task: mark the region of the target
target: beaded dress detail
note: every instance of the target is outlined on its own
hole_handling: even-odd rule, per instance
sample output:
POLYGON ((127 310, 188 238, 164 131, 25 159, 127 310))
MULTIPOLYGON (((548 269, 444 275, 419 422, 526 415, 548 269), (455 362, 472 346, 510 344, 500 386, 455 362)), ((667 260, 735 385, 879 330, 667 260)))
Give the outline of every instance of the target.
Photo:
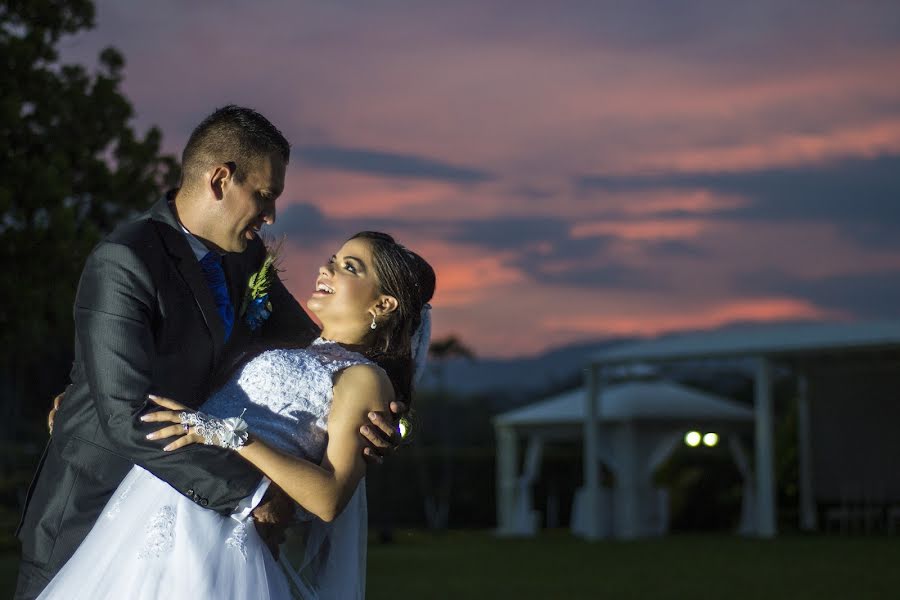
POLYGON ((338 343, 318 338, 308 348, 269 350, 252 359, 203 404, 202 411, 220 418, 238 417, 245 408, 244 418, 254 436, 281 450, 317 463, 322 460, 327 440, 327 417, 331 407, 334 375, 352 365, 373 363, 358 353, 347 350, 338 343))

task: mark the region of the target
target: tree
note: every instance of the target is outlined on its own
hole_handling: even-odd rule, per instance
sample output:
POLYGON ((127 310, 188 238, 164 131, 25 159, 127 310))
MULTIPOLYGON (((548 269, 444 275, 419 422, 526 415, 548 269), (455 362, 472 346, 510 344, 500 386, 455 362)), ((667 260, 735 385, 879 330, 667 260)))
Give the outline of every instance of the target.
POLYGON ((445 338, 433 341, 430 345, 428 351, 430 358, 437 362, 441 366, 445 360, 452 358, 459 358, 474 359, 475 355, 473 351, 462 343, 456 336, 450 335, 445 338))
MULTIPOLYGON (((0 104, 0 247, 3 274, 0 283, 0 372, 5 417, 18 417, 25 397, 50 393, 40 385, 48 380, 47 365, 64 365, 70 362, 73 335, 72 304, 79 274, 90 249, 120 221, 146 208, 178 179, 175 158, 160 154, 161 131, 154 127, 141 136, 132 129, 133 107, 120 91, 125 58, 112 47, 100 52, 97 73, 90 73, 82 65, 60 64, 56 46, 62 37, 94 26, 94 6, 90 0, 3 0, 0 4, 0 51, 4 92, 0 104)), ((30 412, 35 419, 44 414, 49 397, 44 396, 30 412)), ((49 378, 57 387, 61 376, 55 371, 49 378)))
POLYGON ((420 472, 420 479, 423 484, 426 520, 431 529, 446 529, 448 525, 452 492, 453 474, 452 449, 453 443, 453 433, 449 429, 451 422, 455 421, 446 387, 446 361, 455 358, 462 358, 473 361, 476 355, 456 337, 451 335, 445 338, 432 341, 428 351, 431 364, 436 376, 437 390, 436 400, 440 406, 435 407, 440 425, 438 429, 438 445, 442 456, 439 483, 436 487, 431 484, 424 460, 419 460, 420 472))

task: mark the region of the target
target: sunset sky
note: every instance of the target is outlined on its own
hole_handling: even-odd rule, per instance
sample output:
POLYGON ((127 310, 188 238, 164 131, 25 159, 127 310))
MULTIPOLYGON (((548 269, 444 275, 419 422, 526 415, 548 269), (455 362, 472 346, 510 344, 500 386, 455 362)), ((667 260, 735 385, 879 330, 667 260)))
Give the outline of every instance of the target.
POLYGON ((276 228, 291 240, 285 259, 287 285, 304 300, 314 284, 315 269, 349 235, 360 229, 386 230, 430 260, 438 272, 434 335, 457 334, 480 355, 519 356, 580 340, 713 327, 737 321, 900 318, 900 3, 883 1, 737 2, 714 0, 637 2, 448 0, 199 2, 103 0, 97 3, 97 29, 62 41, 63 60, 93 65, 100 49, 110 44, 123 52, 127 62, 124 90, 135 106, 137 127, 160 126, 166 151, 179 154, 192 128, 214 108, 230 102, 252 106, 274 121, 294 146, 276 228))

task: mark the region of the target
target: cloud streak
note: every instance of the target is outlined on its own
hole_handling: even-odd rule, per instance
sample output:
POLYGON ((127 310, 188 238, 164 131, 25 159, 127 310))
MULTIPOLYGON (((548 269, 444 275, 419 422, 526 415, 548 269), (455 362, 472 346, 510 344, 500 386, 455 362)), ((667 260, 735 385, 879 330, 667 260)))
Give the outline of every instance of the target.
MULTIPOLYGON (((900 169, 900 154, 871 157, 857 157, 808 165, 737 172, 673 173, 638 176, 582 176, 575 181, 581 189, 618 192, 664 189, 702 190, 722 196, 743 198, 746 202, 709 213, 713 216, 734 220, 761 221, 829 222, 860 243, 875 246, 900 248, 900 169)), ((683 213, 671 212, 667 215, 674 219, 687 217, 683 213)))
POLYGON ((473 184, 488 181, 493 177, 485 171, 457 166, 425 157, 383 151, 335 146, 305 146, 294 150, 294 154, 307 165, 312 167, 347 171, 385 177, 423 179, 455 183, 473 184))
POLYGON ((778 271, 767 271, 754 274, 744 281, 744 286, 755 291, 764 290, 788 294, 794 297, 805 299, 819 306, 837 313, 870 319, 900 318, 900 268, 847 274, 818 278, 803 278, 793 277, 778 271))
POLYGON ((724 195, 735 195, 750 199, 751 203, 720 212, 730 216, 769 219, 796 219, 821 218, 845 220, 883 220, 886 216, 892 220, 900 218, 900 203, 890 201, 900 196, 900 154, 868 158, 848 158, 844 160, 784 168, 774 168, 733 172, 712 172, 670 173, 629 176, 605 175, 584 176, 576 179, 576 184, 583 189, 610 191, 630 191, 652 189, 701 189, 724 195))

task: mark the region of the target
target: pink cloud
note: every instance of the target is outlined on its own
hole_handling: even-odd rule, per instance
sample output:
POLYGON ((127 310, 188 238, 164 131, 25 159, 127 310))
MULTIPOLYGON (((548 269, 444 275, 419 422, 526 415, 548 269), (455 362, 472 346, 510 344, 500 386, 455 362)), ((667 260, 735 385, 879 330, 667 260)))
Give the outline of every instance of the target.
POLYGON ((678 331, 696 329, 710 329, 737 322, 768 322, 772 321, 846 318, 846 315, 820 309, 808 302, 787 298, 761 298, 734 301, 719 305, 697 307, 691 312, 681 311, 667 314, 658 310, 650 315, 622 315, 611 318, 603 316, 550 316, 541 321, 541 329, 546 331, 576 333, 581 335, 590 334, 598 336, 651 336, 678 331))
POLYGON ((668 220, 660 219, 623 222, 605 221, 577 223, 571 230, 571 236, 576 239, 606 235, 618 237, 629 240, 650 240, 655 241, 666 240, 691 239, 697 236, 712 225, 710 222, 701 220, 672 219, 668 220))

